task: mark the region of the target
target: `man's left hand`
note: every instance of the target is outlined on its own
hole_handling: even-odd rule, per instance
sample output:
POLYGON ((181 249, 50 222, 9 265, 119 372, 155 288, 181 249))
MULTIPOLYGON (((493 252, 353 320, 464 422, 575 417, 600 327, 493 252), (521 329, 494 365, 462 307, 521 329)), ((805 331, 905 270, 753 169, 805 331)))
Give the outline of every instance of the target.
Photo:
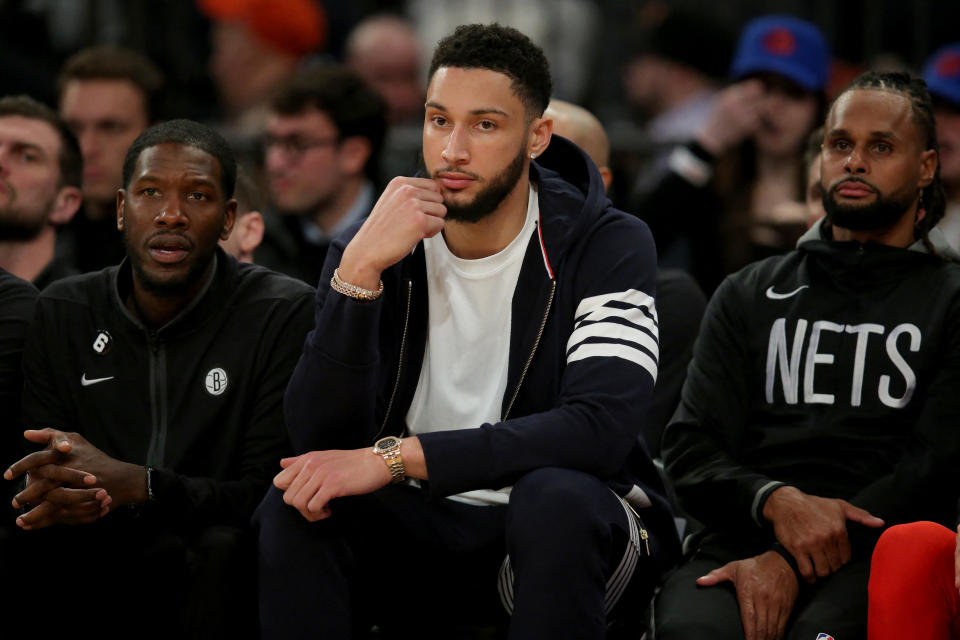
POLYGON ((274 485, 284 491, 283 502, 294 507, 308 520, 312 522, 330 517, 329 502, 334 498, 371 493, 391 483, 392 477, 388 468, 381 457, 373 453, 369 447, 364 449, 315 451, 281 460, 282 471, 274 478, 274 485))
POLYGON ((799 583, 792 569, 776 551, 769 551, 761 555, 729 563, 696 580, 698 585, 706 587, 714 586, 726 581, 731 582, 735 587, 745 634, 745 640, 778 640, 783 637, 788 619, 799 592, 799 583))
MULTIPOLYGON (((35 443, 47 445, 45 449, 29 454, 15 463, 5 472, 4 477, 10 480, 30 471, 34 481, 44 480, 53 481, 75 488, 89 488, 91 484, 104 489, 112 499, 113 506, 146 501, 145 469, 141 466, 124 462, 111 457, 100 450, 78 433, 61 431, 56 429, 47 428, 38 430, 28 430, 24 432, 25 439, 35 443)), ((36 498, 31 493, 27 498, 36 498)))

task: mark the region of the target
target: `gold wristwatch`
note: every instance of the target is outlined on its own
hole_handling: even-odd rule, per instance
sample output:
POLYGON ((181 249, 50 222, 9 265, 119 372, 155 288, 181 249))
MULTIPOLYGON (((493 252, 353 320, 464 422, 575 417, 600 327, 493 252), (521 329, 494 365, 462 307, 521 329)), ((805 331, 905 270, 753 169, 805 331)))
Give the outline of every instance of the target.
POLYGON ((397 483, 402 482, 406 477, 404 465, 400 453, 401 439, 393 436, 387 436, 377 441, 372 449, 373 453, 380 455, 384 460, 393 478, 392 482, 397 483))

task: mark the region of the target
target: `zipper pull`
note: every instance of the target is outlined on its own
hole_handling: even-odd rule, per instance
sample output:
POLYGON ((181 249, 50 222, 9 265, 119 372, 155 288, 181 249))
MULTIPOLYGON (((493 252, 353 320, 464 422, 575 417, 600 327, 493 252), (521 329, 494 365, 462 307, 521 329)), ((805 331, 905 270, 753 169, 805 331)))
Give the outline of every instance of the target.
POLYGON ((639 529, 640 536, 644 542, 646 550, 647 556, 649 557, 652 555, 650 550, 649 541, 649 536, 647 530, 641 527, 639 529))

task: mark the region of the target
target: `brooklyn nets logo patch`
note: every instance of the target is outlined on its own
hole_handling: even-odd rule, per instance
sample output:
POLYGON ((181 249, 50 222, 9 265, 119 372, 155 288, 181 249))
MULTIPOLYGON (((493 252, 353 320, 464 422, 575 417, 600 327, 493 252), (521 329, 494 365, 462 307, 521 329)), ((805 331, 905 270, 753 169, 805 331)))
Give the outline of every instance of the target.
POLYGON ((212 396, 217 396, 221 395, 226 391, 228 384, 228 380, 226 372, 221 368, 214 368, 207 373, 205 379, 205 390, 212 396))

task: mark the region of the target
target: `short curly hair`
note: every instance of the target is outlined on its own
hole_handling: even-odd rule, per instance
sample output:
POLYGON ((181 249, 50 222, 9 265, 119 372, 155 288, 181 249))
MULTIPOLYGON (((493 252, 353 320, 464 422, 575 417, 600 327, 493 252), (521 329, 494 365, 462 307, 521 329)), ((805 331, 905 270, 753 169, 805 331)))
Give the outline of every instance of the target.
POLYGON ((163 122, 149 128, 139 135, 127 151, 122 168, 122 183, 124 189, 128 189, 138 160, 144 150, 163 144, 171 143, 198 148, 218 161, 221 172, 221 185, 225 199, 233 198, 236 183, 237 165, 232 149, 222 135, 210 126, 186 119, 177 119, 163 122))
POLYGON ((386 105, 382 97, 354 72, 338 65, 324 65, 299 72, 289 79, 273 97, 270 106, 273 112, 285 116, 298 115, 315 109, 327 115, 336 128, 339 139, 357 136, 368 139, 371 146, 371 152, 364 169, 369 179, 377 181, 379 160, 387 129, 386 116, 386 105))
POLYGON ((68 84, 72 81, 103 80, 112 80, 127 81, 139 90, 142 94, 146 118, 151 123, 162 119, 165 80, 162 72, 149 58, 134 50, 110 44, 91 46, 74 54, 66 61, 61 69, 57 82, 61 97, 68 84))
POLYGON ((456 28, 453 34, 440 40, 434 53, 427 76, 431 79, 440 67, 453 67, 467 69, 485 69, 504 74, 511 79, 513 90, 525 105, 528 115, 535 117, 541 116, 549 103, 552 91, 552 84, 548 62, 541 48, 536 45, 525 35, 516 29, 495 23, 487 25, 479 24, 462 25, 456 28))

